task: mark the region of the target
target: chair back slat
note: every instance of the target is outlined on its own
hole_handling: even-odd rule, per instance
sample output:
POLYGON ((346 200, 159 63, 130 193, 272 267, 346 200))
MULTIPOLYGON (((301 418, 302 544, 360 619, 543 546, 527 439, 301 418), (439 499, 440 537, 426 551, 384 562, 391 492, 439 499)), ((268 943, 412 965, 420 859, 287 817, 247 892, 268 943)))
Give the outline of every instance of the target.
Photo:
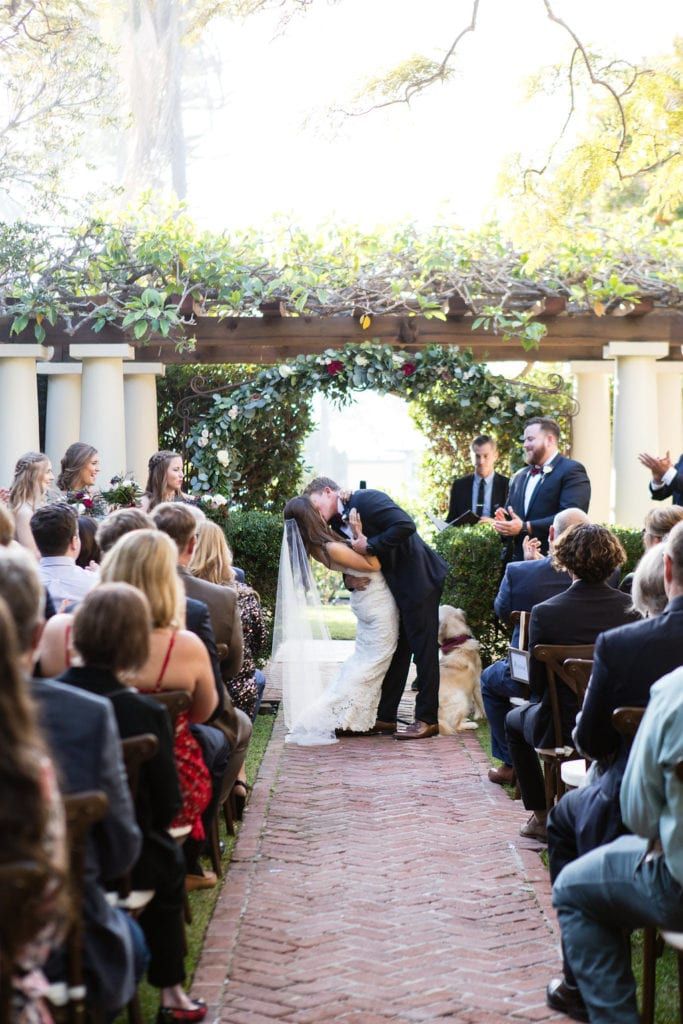
POLYGON ((593 662, 591 659, 569 658, 563 664, 563 669, 574 682, 580 706, 583 705, 593 666, 593 662))
POLYGON ((181 690, 170 690, 146 694, 165 706, 170 716, 174 731, 178 717, 182 713, 190 709, 192 701, 192 697, 187 691, 181 690))
POLYGON ((683 761, 678 761, 674 769, 677 779, 683 782, 683 761))
POLYGON ((121 742, 124 763, 126 770, 129 787, 134 804, 137 798, 141 765, 154 757, 159 748, 158 738, 152 734, 143 734, 125 739, 121 742))
POLYGON ((66 943, 67 955, 67 981, 69 993, 77 993, 70 1000, 68 1015, 70 1021, 79 1022, 86 1019, 85 986, 83 974, 83 935, 84 931, 83 912, 85 861, 87 838, 90 828, 107 814, 108 800, 105 793, 98 791, 86 791, 64 797, 64 804, 69 854, 69 885, 73 916, 66 943))
POLYGON ((562 731, 562 726, 557 686, 558 681, 564 684, 576 695, 580 709, 584 696, 580 693, 576 681, 564 668, 564 663, 569 659, 592 660, 595 645, 552 645, 540 644, 533 647, 532 656, 538 661, 545 665, 546 675, 551 705, 556 748, 564 746, 562 731))
POLYGON ((616 731, 631 741, 635 736, 646 709, 642 707, 618 707, 612 713, 612 723, 616 731))

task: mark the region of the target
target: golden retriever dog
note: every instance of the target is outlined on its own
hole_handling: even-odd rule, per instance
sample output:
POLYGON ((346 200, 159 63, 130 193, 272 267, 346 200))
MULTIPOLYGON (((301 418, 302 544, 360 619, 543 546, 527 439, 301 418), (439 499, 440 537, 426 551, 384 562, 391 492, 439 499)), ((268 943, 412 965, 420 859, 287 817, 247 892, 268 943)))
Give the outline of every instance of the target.
POLYGON ((481 663, 478 641, 473 638, 463 610, 447 605, 442 605, 439 610, 439 627, 438 636, 440 651, 439 732, 443 735, 452 735, 461 731, 477 728, 476 723, 466 719, 472 710, 474 719, 485 717, 480 687, 481 663))

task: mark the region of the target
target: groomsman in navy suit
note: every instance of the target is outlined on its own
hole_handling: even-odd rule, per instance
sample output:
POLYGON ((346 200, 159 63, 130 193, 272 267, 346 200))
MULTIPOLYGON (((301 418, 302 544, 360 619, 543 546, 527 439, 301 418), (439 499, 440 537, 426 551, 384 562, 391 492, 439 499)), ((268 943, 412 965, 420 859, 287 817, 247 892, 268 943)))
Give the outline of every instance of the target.
POLYGON ((502 508, 496 511, 493 526, 503 539, 511 544, 510 560, 519 561, 523 559, 523 542, 525 537, 538 539, 543 555, 548 552, 548 534, 555 515, 564 509, 576 507, 588 513, 591 491, 590 482, 583 464, 559 454, 560 427, 555 420, 537 416, 526 423, 523 440, 524 454, 527 465, 513 477, 510 487, 507 514, 502 508))
POLYGON ((450 493, 449 507, 446 521, 450 523, 468 511, 476 513, 481 519, 490 520, 499 507, 506 508, 509 482, 508 478, 495 471, 495 464, 498 453, 495 439, 488 435, 479 435, 472 440, 470 448, 474 472, 454 481, 450 493))
POLYGON ((639 455, 640 462, 652 471, 652 479, 649 485, 652 499, 658 501, 671 497, 674 505, 683 505, 683 453, 680 457, 676 465, 672 464, 669 450, 662 459, 645 453, 639 455))

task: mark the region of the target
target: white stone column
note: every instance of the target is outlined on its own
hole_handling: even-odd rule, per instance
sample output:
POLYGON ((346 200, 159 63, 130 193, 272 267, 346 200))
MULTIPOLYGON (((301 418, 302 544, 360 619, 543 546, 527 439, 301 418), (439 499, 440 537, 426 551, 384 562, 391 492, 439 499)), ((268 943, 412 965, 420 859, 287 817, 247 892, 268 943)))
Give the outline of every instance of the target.
POLYGON ((101 470, 100 480, 102 489, 106 489, 112 476, 123 473, 126 467, 126 449, 123 374, 123 361, 134 359, 134 347, 127 344, 75 344, 70 346, 69 353, 71 357, 82 361, 82 378, 80 440, 94 446, 100 454, 101 470))
POLYGON ((648 485, 652 475, 638 462, 639 452, 656 452, 659 445, 657 395, 657 360, 669 356, 669 342, 610 342, 604 349, 604 357, 616 359, 613 447, 615 521, 618 525, 640 527, 651 503, 648 485))
POLYGON ((591 499, 589 512, 592 520, 599 523, 611 522, 610 499, 612 468, 611 407, 610 384, 614 366, 613 361, 572 361, 570 368, 575 380, 574 394, 580 408, 572 423, 572 456, 585 466, 591 482, 591 499))
POLYGON ((56 478, 58 474, 62 456, 70 445, 79 440, 80 434, 82 365, 78 362, 62 363, 47 362, 38 364, 38 373, 48 376, 45 430, 45 451, 51 461, 56 478))
POLYGON ((0 344, 0 486, 9 487, 13 478, 14 468, 17 460, 25 451, 39 451, 39 424, 36 365, 38 360, 48 360, 53 350, 37 344, 0 344))
POLYGON ((123 367, 126 432, 126 471, 133 473, 137 482, 144 487, 146 482, 148 461, 153 452, 158 450, 158 429, 156 376, 165 374, 165 366, 160 363, 146 363, 132 362, 123 367))
POLYGON ((658 424, 658 432, 659 442, 656 454, 663 455, 668 449, 674 464, 683 450, 683 365, 679 362, 659 362, 657 366, 657 392, 659 419, 658 424))

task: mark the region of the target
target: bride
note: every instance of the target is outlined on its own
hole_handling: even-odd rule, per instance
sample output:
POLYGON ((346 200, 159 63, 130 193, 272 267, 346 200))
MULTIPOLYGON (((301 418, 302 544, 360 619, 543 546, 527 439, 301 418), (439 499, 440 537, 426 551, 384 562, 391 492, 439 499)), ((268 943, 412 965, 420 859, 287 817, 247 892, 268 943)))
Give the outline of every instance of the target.
MULTIPOLYGON (((368 731, 374 726, 383 679, 396 648, 399 626, 398 608, 381 572, 378 558, 357 554, 347 541, 329 527, 307 497, 295 497, 284 508, 285 528, 281 555, 274 641, 274 660, 282 664, 285 720, 289 730, 287 742, 308 745, 336 743, 335 730, 368 731), (330 570, 368 579, 367 587, 351 591, 351 606, 357 619, 355 651, 342 665, 333 681, 325 688, 324 666, 330 643, 308 555, 330 570)), ((352 509, 348 522, 354 536, 363 531, 360 516, 352 509)))

